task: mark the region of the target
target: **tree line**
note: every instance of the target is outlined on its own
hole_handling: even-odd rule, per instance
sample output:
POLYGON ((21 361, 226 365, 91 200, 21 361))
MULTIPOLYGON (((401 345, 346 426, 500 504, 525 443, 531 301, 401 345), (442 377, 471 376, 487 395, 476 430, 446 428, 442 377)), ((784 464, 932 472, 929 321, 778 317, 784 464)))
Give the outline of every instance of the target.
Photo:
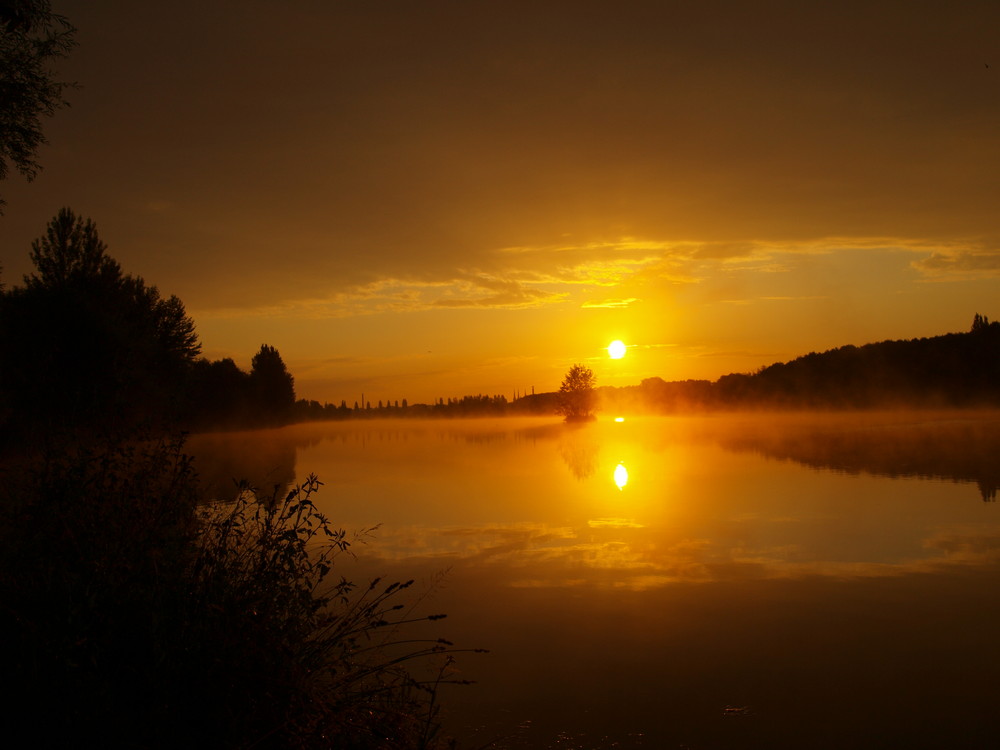
POLYGON ((970 331, 908 340, 890 340, 858 346, 848 345, 760 368, 757 372, 728 374, 715 381, 695 380, 667 382, 657 377, 644 379, 638 386, 614 389, 599 389, 605 407, 633 408, 657 412, 758 408, 795 409, 859 409, 904 407, 908 408, 1000 406, 1000 324, 976 312, 970 331))
POLYGON ((667 382, 655 376, 635 386, 595 388, 594 379, 578 382, 589 370, 571 371, 558 393, 540 393, 509 400, 503 395, 470 395, 424 404, 411 404, 406 400, 332 404, 296 398, 294 380, 277 349, 263 343, 245 372, 230 357, 212 361, 203 357, 193 321, 177 296, 165 296, 139 276, 125 273, 99 236, 95 223, 63 208, 30 247, 33 269, 18 286, 0 288, 0 424, 6 445, 31 444, 72 433, 112 434, 141 429, 203 429, 274 426, 296 421, 384 417, 445 417, 561 414, 577 420, 595 407, 658 412, 715 409, 766 408, 872 408, 898 406, 971 406, 1000 404, 1000 324, 976 312, 969 332, 842 347, 773 364, 752 373, 733 373, 716 379, 667 382))
POLYGON ((391 401, 354 401, 350 407, 345 399, 338 404, 302 399, 296 401, 292 414, 294 421, 314 421, 387 418, 459 418, 466 417, 563 415, 568 417, 579 412, 578 416, 571 417, 570 421, 584 420, 596 404, 596 392, 591 384, 590 391, 579 393, 548 392, 524 394, 511 399, 501 394, 490 395, 480 394, 459 397, 439 398, 430 403, 411 403, 406 399, 391 401))
POLYGON ((493 395, 476 394, 459 397, 440 398, 430 404, 422 403, 410 404, 407 399, 388 401, 378 400, 374 405, 370 400, 356 401, 350 407, 344 399, 339 404, 302 399, 296 401, 292 414, 294 421, 354 419, 400 417, 409 418, 442 417, 502 416, 509 412, 511 403, 506 396, 497 394, 493 395))
POLYGON ((732 373, 713 380, 666 381, 659 377, 646 378, 638 386, 598 386, 591 370, 581 365, 573 365, 557 392, 532 393, 509 401, 504 397, 469 396, 430 404, 403 405, 353 406, 298 402, 295 414, 300 419, 407 416, 564 415, 568 421, 586 420, 593 410, 663 413, 743 409, 861 409, 911 407, 918 408, 1000 406, 1000 323, 976 312, 969 331, 907 340, 888 340, 859 346, 847 345, 819 353, 813 352, 787 362, 778 362, 749 373, 732 373))
POLYGON ((212 361, 200 356, 201 346, 192 321, 179 297, 165 296, 139 276, 125 273, 99 236, 95 223, 64 207, 48 225, 44 234, 32 243, 30 257, 35 269, 18 286, 0 288, 0 415, 4 438, 14 444, 78 431, 116 433, 137 429, 188 429, 215 426, 261 426, 289 422, 295 400, 294 381, 276 348, 264 344, 253 357, 250 372, 243 371, 230 358, 212 361))

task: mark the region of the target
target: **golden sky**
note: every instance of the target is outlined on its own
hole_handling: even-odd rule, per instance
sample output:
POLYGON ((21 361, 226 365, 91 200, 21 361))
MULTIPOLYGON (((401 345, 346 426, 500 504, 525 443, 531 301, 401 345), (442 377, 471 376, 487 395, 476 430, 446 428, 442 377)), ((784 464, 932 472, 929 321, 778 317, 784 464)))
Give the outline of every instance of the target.
POLYGON ((335 0, 176 0, 170 3, 53 1, 78 28, 79 46, 62 71, 82 86, 47 125, 42 174, 30 185, 14 175, 0 185, 9 206, 0 222, 0 262, 8 285, 28 271, 30 242, 63 205, 93 219, 122 267, 186 302, 209 358, 231 356, 243 367, 264 341, 278 348, 295 377, 299 396, 321 400, 426 400, 468 394, 555 390, 571 363, 590 364, 600 384, 627 385, 648 377, 710 379, 839 345, 967 330, 975 312, 1000 318, 1000 4, 993 2, 639 2, 350 2, 335 0), (604 349, 613 338, 630 344, 628 357, 612 362, 604 349))

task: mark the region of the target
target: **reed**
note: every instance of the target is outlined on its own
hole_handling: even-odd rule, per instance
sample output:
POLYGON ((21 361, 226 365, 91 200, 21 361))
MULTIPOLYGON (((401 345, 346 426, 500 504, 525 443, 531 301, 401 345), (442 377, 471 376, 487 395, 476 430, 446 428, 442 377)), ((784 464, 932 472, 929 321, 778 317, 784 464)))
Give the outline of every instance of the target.
POLYGON ((143 442, 52 454, 5 477, 0 506, 0 594, 3 598, 3 657, 19 697, 0 708, 13 737, 37 745, 97 743, 102 746, 155 747, 202 746, 254 748, 437 748, 449 745, 438 723, 438 692, 442 684, 463 682, 451 673, 456 648, 446 640, 415 638, 417 623, 438 620, 441 615, 413 616, 405 603, 413 581, 357 585, 336 574, 338 557, 353 554, 347 532, 334 526, 313 504, 322 483, 313 475, 289 492, 263 492, 242 483, 228 503, 199 504, 196 474, 179 441, 143 442))

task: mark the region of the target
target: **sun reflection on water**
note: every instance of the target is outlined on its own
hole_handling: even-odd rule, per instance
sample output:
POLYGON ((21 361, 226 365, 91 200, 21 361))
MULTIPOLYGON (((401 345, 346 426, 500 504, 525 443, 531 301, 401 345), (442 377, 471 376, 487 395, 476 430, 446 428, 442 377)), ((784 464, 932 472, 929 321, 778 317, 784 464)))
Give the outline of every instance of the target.
POLYGON ((628 472, 623 463, 619 463, 616 467, 613 474, 614 481, 619 490, 623 490, 628 482, 629 477, 628 472))

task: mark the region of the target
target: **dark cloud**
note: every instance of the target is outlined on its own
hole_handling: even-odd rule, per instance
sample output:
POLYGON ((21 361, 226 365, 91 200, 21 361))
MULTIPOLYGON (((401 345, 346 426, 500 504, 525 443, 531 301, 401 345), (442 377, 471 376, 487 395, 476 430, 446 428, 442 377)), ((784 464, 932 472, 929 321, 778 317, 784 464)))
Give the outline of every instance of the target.
MULTIPOLYGON (((811 239, 834 235, 947 236, 996 228, 993 169, 999 149, 1000 82, 982 62, 998 48, 991 32, 1000 21, 998 5, 968 2, 929 7, 897 2, 810 4, 793 2, 476 4, 437 2, 403 5, 250 2, 201 4, 183 0, 168 6, 62 3, 60 9, 80 26, 80 46, 67 71, 85 85, 49 128, 53 146, 42 155, 47 170, 34 186, 14 186, 3 235, 23 250, 59 206, 68 203, 110 229, 122 260, 156 275, 196 305, 245 305, 319 294, 410 272, 447 278, 459 266, 487 267, 495 249, 514 246, 552 246, 569 236, 580 246, 629 236, 665 241, 698 240, 706 257, 739 254, 757 240, 811 239)), ((25 260, 15 255, 6 265, 19 271, 25 260)))
MULTIPOLYGON (((0 226, 4 281, 15 282, 29 269, 29 246, 62 205, 95 219, 113 256, 194 311, 208 351, 252 350, 262 329, 272 341, 297 341, 301 363, 319 346, 369 351, 399 330, 393 348, 419 351, 427 331, 446 324, 463 354, 489 341, 497 358, 526 351, 555 353, 547 332, 577 330, 564 346, 582 348, 591 328, 567 319, 573 312, 637 327, 640 317, 660 315, 663 343, 697 341, 705 353, 744 350, 756 365, 770 352, 928 332, 932 316, 973 304, 985 312, 996 295, 982 284, 976 298, 945 298, 947 284, 927 284, 905 304, 913 280, 996 278, 998 262, 985 238, 1000 237, 996 169, 1000 156, 1000 62, 1000 41, 1000 4, 979 0, 932 4, 899 0, 666 2, 662 0, 369 3, 258 0, 156 3, 59 1, 56 7, 79 27, 79 47, 64 65, 65 77, 82 83, 69 108, 45 124, 50 145, 38 155, 45 169, 31 185, 12 179, 0 186, 9 206, 0 226), (470 310, 500 308, 534 322, 460 333, 470 310), (809 320, 795 304, 823 297, 830 303, 809 320), (884 257, 893 247, 921 254, 915 263, 884 257), (799 342, 777 341, 798 327, 799 342), (733 342, 726 331, 757 338, 733 342), (778 303, 706 305, 783 299, 778 303)), ((541 384, 562 375, 540 369, 529 382, 541 384)))

